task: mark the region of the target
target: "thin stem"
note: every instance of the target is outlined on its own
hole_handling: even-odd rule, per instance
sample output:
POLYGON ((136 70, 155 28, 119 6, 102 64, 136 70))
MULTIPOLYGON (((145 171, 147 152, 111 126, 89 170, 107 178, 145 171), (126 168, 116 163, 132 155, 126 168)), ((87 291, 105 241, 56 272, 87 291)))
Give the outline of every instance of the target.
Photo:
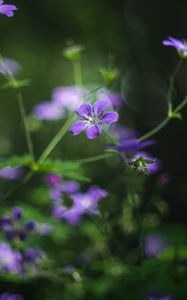
POLYGON ((83 86, 82 79, 82 74, 81 65, 80 61, 75 61, 73 64, 74 70, 74 74, 75 82, 76 86, 83 86))
POLYGON ((22 119, 23 121, 25 133, 26 140, 28 149, 34 163, 35 159, 34 154, 32 141, 30 131, 27 120, 27 118, 24 105, 21 91, 18 91, 17 98, 18 96, 18 101, 21 114, 22 119))
POLYGON ((56 146, 65 135, 67 132, 69 128, 69 127, 74 120, 75 118, 75 116, 73 112, 72 115, 67 120, 63 126, 57 133, 48 145, 39 158, 38 161, 40 163, 44 162, 45 160, 50 154, 54 149, 56 146))
POLYGON ((75 160, 75 163, 81 164, 86 163, 98 161, 104 159, 111 157, 116 153, 114 152, 109 152, 111 153, 106 153, 99 155, 86 158, 77 160, 75 160))
POLYGON ((174 83, 177 75, 182 65, 183 61, 184 60, 180 59, 173 73, 170 78, 169 82, 168 97, 168 106, 169 104, 168 112, 171 113, 173 108, 172 105, 172 98, 174 86, 174 83))
POLYGON ((142 141, 147 139, 151 137, 161 130, 163 128, 169 123, 169 121, 175 117, 176 117, 176 114, 184 108, 187 104, 187 97, 185 97, 183 101, 166 117, 160 124, 147 133, 142 136, 139 140, 142 141))

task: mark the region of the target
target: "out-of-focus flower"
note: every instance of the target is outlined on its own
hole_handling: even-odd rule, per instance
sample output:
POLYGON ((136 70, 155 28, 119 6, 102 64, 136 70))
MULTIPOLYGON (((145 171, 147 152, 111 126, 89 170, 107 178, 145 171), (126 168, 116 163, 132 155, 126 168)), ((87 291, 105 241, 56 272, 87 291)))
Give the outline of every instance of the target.
POLYGON ((65 206, 63 202, 63 201, 55 203, 53 207, 53 217, 57 219, 62 219, 66 220, 69 224, 74 225, 76 225, 80 223, 82 215, 86 213, 94 214, 98 213, 98 202, 103 198, 107 196, 107 192, 104 190, 96 186, 92 186, 86 193, 74 193, 70 195, 70 197, 73 203, 70 207, 65 206))
POLYGON ((121 139, 118 145, 116 146, 112 146, 112 148, 116 150, 120 153, 130 154, 134 153, 154 144, 156 142, 152 140, 140 141, 137 139, 121 139))
POLYGON ((52 96, 52 102, 62 108, 65 109, 72 111, 76 110, 84 101, 84 99, 88 93, 89 92, 85 89, 79 87, 73 86, 70 86, 66 87, 59 87, 54 90, 52 96))
POLYGON ((7 15, 5 16, 12 17, 14 15, 14 11, 18 9, 17 8, 15 5, 5 4, 4 5, 4 0, 0 0, 0 14, 7 15))
POLYGON ((19 64, 19 63, 12 59, 8 58, 3 58, 1 59, 0 60, 0 73, 1 73, 6 76, 7 75, 16 75, 20 72, 21 68, 19 64))
POLYGON ((175 48, 178 52, 180 56, 185 57, 187 57, 187 41, 183 40, 179 40, 172 37, 168 37, 168 40, 164 40, 163 43, 163 45, 167 46, 171 46, 175 48))
POLYGON ((0 170, 0 178, 6 179, 7 180, 16 180, 20 178, 23 174, 24 172, 23 168, 19 167, 6 167, 0 170))
POLYGON ((121 107, 125 102, 125 101, 121 95, 115 92, 112 92, 108 90, 103 90, 98 93, 98 101, 106 101, 108 102, 108 106, 112 106, 115 109, 117 109, 121 107))
POLYGON ((11 248, 9 244, 2 242, 0 244, 0 273, 9 272, 15 273, 19 273, 21 272, 21 268, 22 258, 20 252, 11 248))
POLYGON ((12 208, 12 212, 11 216, 2 216, 0 219, 0 227, 3 231, 7 239, 10 240, 18 239, 19 240, 24 241, 27 239, 28 235, 32 231, 41 235, 47 235, 51 232, 51 228, 49 224, 39 224, 36 222, 32 220, 25 222, 22 220, 23 216, 23 209, 19 207, 12 208))
POLYGON ((53 173, 49 173, 44 176, 44 181, 47 185, 51 186, 55 186, 60 184, 61 182, 62 184, 62 177, 53 173))
POLYGON ((164 296, 160 297, 148 296, 149 297, 145 299, 150 300, 173 300, 175 299, 171 296, 164 296))
POLYGON ((62 182, 59 184, 53 185, 51 189, 51 193, 50 193, 52 200, 57 201, 61 201, 64 197, 64 196, 73 194, 79 191, 80 187, 79 183, 77 181, 69 180, 71 181, 66 181, 62 179, 62 182))
POLYGON ((169 184, 171 180, 171 176, 169 172, 165 172, 161 174, 160 174, 159 178, 159 182, 161 185, 165 185, 164 186, 169 184))
POLYGON ((153 174, 157 172, 160 168, 161 166, 161 162, 157 159, 153 157, 149 154, 146 152, 139 152, 135 154, 134 157, 129 159, 129 163, 132 167, 136 168, 138 172, 147 174, 145 173, 153 174))
POLYGON ((11 294, 7 292, 0 294, 0 300, 23 300, 25 299, 21 296, 23 295, 17 294, 11 294))
POLYGON ((108 101, 97 101, 92 105, 87 102, 80 106, 76 111, 76 114, 82 119, 73 123, 70 128, 70 133, 73 135, 78 135, 84 130, 86 130, 86 134, 88 139, 94 139, 100 135, 102 130, 102 126, 106 124, 108 125, 113 123, 117 121, 118 119, 118 113, 113 111, 107 112, 105 112, 105 108, 107 107, 108 101))
POLYGON ((26 272, 28 270, 31 268, 37 268, 40 264, 42 261, 46 259, 46 255, 45 255, 44 251, 43 251, 39 249, 30 248, 26 250, 25 250, 23 254, 23 269, 24 267, 26 272))
POLYGON ((60 106, 51 101, 45 101, 36 105, 33 109, 32 114, 36 119, 43 120, 57 120, 63 118, 64 114, 64 109, 60 106))
POLYGON ((165 239, 160 235, 155 233, 156 234, 148 234, 145 236, 144 243, 145 251, 144 249, 145 255, 146 257, 150 257, 157 256, 162 252, 168 247, 168 245, 165 239))

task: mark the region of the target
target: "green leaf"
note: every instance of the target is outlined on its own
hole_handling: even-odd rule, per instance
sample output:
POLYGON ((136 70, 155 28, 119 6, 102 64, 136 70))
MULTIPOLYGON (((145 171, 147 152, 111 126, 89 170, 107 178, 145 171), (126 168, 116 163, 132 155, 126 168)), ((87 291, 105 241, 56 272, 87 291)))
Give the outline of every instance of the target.
POLYGON ((24 155, 22 156, 13 156, 8 159, 5 160, 0 162, 0 169, 10 166, 12 167, 23 166, 29 166, 27 167, 31 166, 32 160, 31 156, 29 155, 24 155))

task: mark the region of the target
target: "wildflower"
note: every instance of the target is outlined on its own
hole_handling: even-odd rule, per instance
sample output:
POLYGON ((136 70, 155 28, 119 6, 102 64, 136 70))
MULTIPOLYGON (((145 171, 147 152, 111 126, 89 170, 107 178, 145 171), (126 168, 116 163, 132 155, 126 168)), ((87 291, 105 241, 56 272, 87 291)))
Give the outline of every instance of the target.
POLYGON ((9 167, 6 167, 0 170, 0 178, 6 179, 7 180, 18 180, 23 174, 23 168, 19 167, 13 167, 7 166, 9 167))
POLYGON ((104 111, 108 103, 108 101, 97 101, 92 105, 87 102, 82 105, 75 111, 78 116, 82 118, 79 120, 73 123, 70 128, 70 133, 73 135, 78 135, 84 130, 86 130, 86 134, 88 139, 94 139, 101 134, 102 128, 102 126, 106 124, 110 124, 116 122, 118 119, 118 113, 113 111, 109 112, 104 111))
POLYGON ((83 102, 84 99, 88 93, 89 92, 85 89, 79 87, 73 86, 70 86, 66 87, 59 87, 54 90, 52 96, 52 102, 56 105, 65 109, 72 111, 76 110, 83 102))
POLYGON ((108 90, 103 90, 98 93, 98 100, 101 101, 108 101, 108 105, 113 107, 115 109, 120 108, 125 102, 124 98, 119 94, 115 92, 112 92, 108 90))
POLYGON ((47 185, 51 186, 60 185, 58 184, 62 183, 62 179, 61 176, 51 173, 49 173, 44 176, 44 181, 47 185))
POLYGON ((157 256, 167 248, 167 246, 168 246, 166 241, 161 235, 157 234, 147 234, 145 237, 144 241, 145 251, 145 255, 146 257, 150 257, 157 256))
POLYGON ((4 76, 9 75, 16 75, 20 72, 21 68, 19 64, 19 63, 12 59, 8 58, 1 58, 0 61, 0 74, 1 72, 4 76))
POLYGON ((59 219, 63 219, 67 222, 72 225, 76 225, 80 223, 82 215, 86 213, 95 214, 99 213, 98 212, 98 202, 103 198, 107 196, 107 191, 103 190, 96 186, 92 186, 86 193, 74 193, 70 195, 72 202, 72 206, 68 207, 64 205, 63 200, 61 203, 59 202, 54 205, 53 210, 53 214, 54 218, 59 219))
POLYGON ((24 298, 19 294, 11 294, 7 292, 0 294, 0 300, 24 300, 24 298))
POLYGON ((121 139, 118 145, 116 146, 112 146, 112 148, 116 150, 120 153, 126 153, 124 154, 134 153, 147 147, 150 146, 155 143, 153 140, 141 141, 140 141, 137 139, 121 139))
POLYGON ((17 273, 21 272, 21 266, 22 258, 20 252, 11 248, 9 244, 2 242, 0 244, 0 273, 8 272, 17 273))
POLYGON ((5 4, 4 5, 4 0, 0 0, 0 14, 7 15, 5 16, 12 17, 14 15, 14 11, 18 9, 17 8, 15 5, 5 4))
POLYGON ((36 119, 43 120, 56 120, 61 119, 64 115, 64 109, 58 105, 54 103, 51 101, 45 101, 40 103, 35 106, 32 112, 32 114, 36 119))
POLYGON ((78 192, 80 188, 80 184, 79 186, 78 182, 71 180, 73 181, 67 181, 63 180, 61 183, 56 185, 52 186, 51 191, 51 196, 52 200, 57 201, 62 200, 65 196, 69 195, 69 196, 74 193, 78 192))
POLYGON ((133 158, 129 159, 129 165, 136 169, 137 169, 138 172, 146 174, 153 174, 157 172, 160 168, 161 164, 159 160, 154 158, 149 154, 146 152, 139 152, 135 154, 133 158))
POLYGON ((168 37, 168 40, 164 40, 163 43, 163 45, 167 46, 171 46, 175 48, 178 52, 181 57, 186 57, 187 55, 187 41, 183 40, 179 40, 172 37, 168 37))

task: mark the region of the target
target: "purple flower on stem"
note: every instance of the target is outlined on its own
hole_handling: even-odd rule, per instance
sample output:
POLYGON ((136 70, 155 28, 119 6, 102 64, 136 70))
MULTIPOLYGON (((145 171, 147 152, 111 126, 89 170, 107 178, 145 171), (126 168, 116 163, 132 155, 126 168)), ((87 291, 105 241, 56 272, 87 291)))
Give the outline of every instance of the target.
POLYGON ((0 294, 0 300, 24 300, 24 299, 21 295, 17 294, 12 294, 5 292, 7 293, 4 293, 0 294))
POLYGON ((18 9, 17 8, 15 5, 5 4, 4 5, 4 0, 0 0, 0 14, 7 15, 5 16, 12 17, 14 15, 14 11, 18 9))
POLYGON ((175 48, 179 53, 180 54, 185 57, 187 56, 187 41, 183 40, 179 40, 172 37, 168 37, 168 40, 164 40, 163 43, 163 45, 167 46, 171 46, 175 48))
POLYGON ((32 114, 36 119, 43 120, 56 120, 61 119, 64 115, 64 109, 58 105, 54 103, 51 101, 45 101, 36 105, 33 110, 32 114))
POLYGON ((75 111, 78 116, 82 119, 75 122, 71 125, 71 126, 69 130, 72 135, 78 135, 84 130, 86 130, 86 134, 88 139, 94 139, 100 135, 102 130, 102 126, 106 124, 108 125, 113 123, 117 121, 118 119, 118 113, 113 111, 109 112, 104 111, 108 103, 108 101, 97 101, 92 105, 87 102, 82 105, 75 111))
POLYGON ((15 60, 8 58, 2 58, 0 61, 0 74, 1 72, 4 76, 9 75, 15 75, 19 73, 21 69, 20 65, 15 60))
POLYGON ((52 98, 53 103, 63 108, 73 111, 79 107, 83 102, 84 98, 88 93, 88 91, 75 86, 70 86, 66 87, 59 87, 55 89, 53 93, 52 98))
POLYGON ((2 178, 8 180, 16 180, 20 178, 23 174, 23 168, 19 167, 6 167, 0 170, 0 178, 2 178))
POLYGON ((146 257, 152 257, 157 256, 166 249, 168 245, 166 241, 161 235, 157 234, 153 233, 155 234, 148 234, 146 235, 144 240, 145 254, 146 257))
POLYGON ((61 184, 62 182, 62 177, 58 175, 51 173, 49 173, 44 176, 44 181, 47 185, 51 186, 55 186, 61 184))
POLYGON ((146 152, 137 152, 139 153, 135 154, 133 158, 129 159, 130 164, 135 163, 137 161, 142 159, 144 162, 139 161, 138 170, 140 171, 144 171, 145 167, 147 169, 148 173, 153 174, 157 172, 160 168, 161 166, 161 162, 157 159, 153 158, 151 155, 146 152), (146 160, 151 161, 148 163, 146 163, 146 160))
POLYGON ((57 201, 61 201, 65 195, 70 195, 75 193, 79 191, 80 187, 79 183, 75 181, 66 181, 62 180, 62 183, 61 183, 57 185, 52 186, 51 191, 51 196, 52 200, 57 201))

